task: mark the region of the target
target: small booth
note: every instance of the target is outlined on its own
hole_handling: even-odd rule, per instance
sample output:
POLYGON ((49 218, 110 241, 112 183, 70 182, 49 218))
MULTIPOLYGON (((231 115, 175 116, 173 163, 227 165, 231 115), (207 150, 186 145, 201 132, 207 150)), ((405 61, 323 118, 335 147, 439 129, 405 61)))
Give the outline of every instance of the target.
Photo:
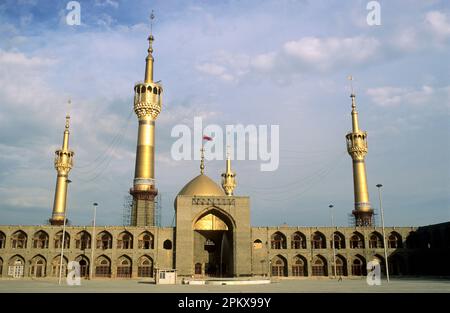
POLYGON ((176 270, 177 269, 155 269, 155 283, 158 284, 176 284, 177 277, 176 270))

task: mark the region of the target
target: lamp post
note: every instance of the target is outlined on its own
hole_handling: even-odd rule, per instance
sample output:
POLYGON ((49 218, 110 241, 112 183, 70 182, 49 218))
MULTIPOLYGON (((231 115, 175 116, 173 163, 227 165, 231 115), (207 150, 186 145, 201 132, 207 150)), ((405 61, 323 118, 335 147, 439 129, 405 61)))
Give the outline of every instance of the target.
MULTIPOLYGON (((59 285, 61 285, 62 277, 62 272, 63 258, 65 242, 66 223, 67 217, 67 204, 65 210, 64 214, 63 229, 61 248, 60 266, 59 269, 59 285)), ((68 185, 69 184, 72 182, 71 180, 67 179, 66 181, 68 185)))
POLYGON ((383 241, 385 260, 385 264, 387 281, 389 284, 389 276, 388 259, 387 252, 385 231, 384 220, 384 212, 382 207, 381 192, 381 187, 384 185, 380 184, 375 185, 378 189, 379 198, 379 202, 381 217, 382 225, 383 241))
POLYGON ((334 209, 333 211, 334 205, 330 204, 329 206, 331 213, 331 217, 332 235, 332 244, 333 254, 334 272, 334 276, 335 278, 337 277, 336 258, 335 247, 335 243, 334 222, 334 209))
POLYGON ((90 268, 89 266, 90 272, 90 278, 92 281, 93 275, 93 271, 94 257, 95 243, 96 233, 95 235, 96 219, 96 211, 98 204, 99 203, 93 203, 94 211, 93 224, 93 228, 91 238, 91 255, 90 268))

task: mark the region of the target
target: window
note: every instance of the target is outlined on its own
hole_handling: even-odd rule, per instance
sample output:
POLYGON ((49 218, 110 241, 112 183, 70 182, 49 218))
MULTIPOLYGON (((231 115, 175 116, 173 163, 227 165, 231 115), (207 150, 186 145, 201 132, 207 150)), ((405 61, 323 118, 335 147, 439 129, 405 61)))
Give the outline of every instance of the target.
MULTIPOLYGON (((61 248, 62 243, 62 239, 63 235, 62 231, 55 235, 54 244, 54 248, 59 249, 61 248)), ((65 244, 64 243, 64 248, 68 249, 70 246, 70 237, 68 233, 66 232, 64 236, 64 240, 65 244)))
POLYGON ((393 232, 389 235, 388 240, 388 248, 402 248, 402 240, 400 234, 396 233, 397 232, 393 232))
POLYGON ((76 249, 84 250, 92 248, 91 247, 91 235, 85 231, 82 231, 76 235, 76 238, 75 243, 76 249))
POLYGON ((326 248, 326 244, 325 237, 321 232, 315 232, 312 236, 312 245, 313 249, 324 249, 326 248))
POLYGON ((97 236, 97 248, 100 249, 106 250, 107 249, 111 249, 112 247, 112 236, 108 232, 104 231, 97 236))
POLYGON ((122 257, 118 260, 117 271, 117 277, 122 278, 131 278, 132 272, 132 263, 130 259, 126 257, 122 257))
POLYGON ((11 238, 11 245, 13 249, 25 249, 27 244, 27 237, 25 233, 21 231, 18 231, 14 233, 11 238))
POLYGON ((138 248, 141 249, 153 249, 154 243, 153 235, 152 234, 148 232, 144 232, 139 236, 138 243, 138 248))
POLYGON ((312 276, 328 276, 327 271, 327 264, 325 260, 322 256, 316 256, 313 261, 312 264, 312 276))
POLYGON ((253 244, 253 248, 256 249, 261 249, 263 246, 262 241, 258 239, 254 241, 253 244))
MULTIPOLYGON (((60 255, 53 258, 52 265, 52 276, 57 277, 58 277, 60 272, 60 267, 61 257, 60 255)), ((67 277, 67 260, 64 256, 63 258, 62 267, 62 273, 63 277, 67 277)))
POLYGON ((275 232, 271 237, 271 248, 274 249, 286 249, 286 238, 282 233, 278 232, 275 232))
POLYGON ((306 238, 302 233, 298 232, 297 232, 293 234, 291 242, 291 248, 294 249, 306 249, 306 238))
POLYGON ((150 257, 144 256, 139 259, 138 273, 138 277, 153 277, 153 262, 150 257))
POLYGON ((44 258, 40 256, 35 256, 31 261, 31 263, 30 276, 38 278, 47 276, 46 275, 46 262, 44 258))
POLYGON ((279 256, 277 256, 272 260, 271 265, 271 270, 272 276, 287 276, 286 265, 286 261, 285 263, 284 259, 279 256))
POLYGON ((299 256, 298 256, 294 258, 292 268, 292 275, 295 276, 307 276, 307 274, 306 261, 305 261, 299 256))
POLYGON ((335 232, 333 235, 334 242, 331 244, 334 244, 334 248, 337 249, 345 249, 345 239, 344 235, 338 232, 335 232))
POLYGON ((369 238, 369 248, 383 248, 383 244, 381 235, 377 233, 372 233, 370 237, 369 238))
POLYGON ((120 234, 117 242, 117 248, 120 249, 132 249, 133 247, 133 237, 130 233, 126 232, 124 232, 120 234))
POLYGON ((200 263, 196 263, 195 266, 195 274, 197 275, 201 275, 202 273, 202 264, 200 263))
POLYGON ((0 249, 4 249, 5 247, 6 241, 6 237, 4 233, 2 232, 0 232, 0 249))
POLYGON ((363 249, 364 247, 364 240, 362 235, 358 233, 354 233, 354 234, 350 239, 350 248, 353 249, 363 249))
POLYGON ((336 256, 336 275, 339 276, 347 276, 347 263, 345 258, 339 255, 340 256, 336 256))
POLYGON ((48 245, 49 237, 47 233, 43 231, 39 231, 34 235, 33 242, 33 248, 38 249, 44 249, 48 248, 48 245))
POLYGON ((96 277, 110 277, 111 275, 111 268, 109 259, 103 256, 102 256, 98 258, 96 263, 95 274, 96 277))
POLYGON ((171 250, 172 248, 172 242, 169 240, 165 240, 163 244, 163 248, 167 250, 171 250))

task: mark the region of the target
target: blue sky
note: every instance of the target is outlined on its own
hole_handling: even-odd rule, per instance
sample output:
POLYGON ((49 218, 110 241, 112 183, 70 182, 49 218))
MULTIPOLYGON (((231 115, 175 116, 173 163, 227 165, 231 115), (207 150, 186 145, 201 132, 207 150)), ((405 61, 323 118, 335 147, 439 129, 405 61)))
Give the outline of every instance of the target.
MULTIPOLYGON (((194 116, 202 116, 205 124, 280 124, 280 166, 276 172, 260 172, 257 161, 233 161, 239 183, 235 194, 251 196, 251 216, 253 225, 326 225, 330 224, 329 203, 335 204, 336 223, 345 226, 353 206, 351 159, 346 153, 345 135, 351 128, 348 75, 353 74, 361 127, 368 132, 369 148, 367 170, 372 206, 378 207, 376 184, 382 182, 386 224, 402 226, 431 224, 450 220, 450 140, 449 136, 450 96, 450 7, 447 1, 381 1, 381 26, 367 26, 367 1, 123 1, 115 0, 81 1, 81 26, 70 26, 65 23, 67 1, 8 0, 0 2, 0 224, 40 224, 50 217, 56 176, 53 166, 53 152, 61 144, 65 113, 69 110, 72 117, 71 145, 75 152, 75 165, 72 171, 68 210, 73 224, 82 225, 91 222, 92 202, 99 202, 99 224, 121 224, 124 198, 133 181, 137 120, 132 110, 133 84, 143 79, 150 11, 155 10, 154 36, 155 76, 164 86, 164 108, 157 121, 156 177, 163 202, 162 219, 164 225, 170 225, 173 218, 173 199, 182 186, 198 173, 198 161, 172 161, 170 154, 172 126, 182 123, 192 127, 194 116), (66 103, 70 96, 73 104, 69 109, 66 103)), ((222 161, 208 161, 207 174, 218 182, 224 166, 222 161)))

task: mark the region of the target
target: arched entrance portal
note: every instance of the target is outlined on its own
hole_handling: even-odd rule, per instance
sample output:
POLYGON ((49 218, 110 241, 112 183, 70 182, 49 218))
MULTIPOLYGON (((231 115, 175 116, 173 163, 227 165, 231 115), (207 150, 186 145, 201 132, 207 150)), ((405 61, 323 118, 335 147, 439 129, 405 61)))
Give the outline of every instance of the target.
POLYGON ((226 214, 219 210, 214 208, 203 213, 196 219, 193 226, 194 236, 194 260, 193 264, 195 264, 194 273, 199 276, 222 277, 228 277, 233 276, 233 224, 230 218, 226 214))

